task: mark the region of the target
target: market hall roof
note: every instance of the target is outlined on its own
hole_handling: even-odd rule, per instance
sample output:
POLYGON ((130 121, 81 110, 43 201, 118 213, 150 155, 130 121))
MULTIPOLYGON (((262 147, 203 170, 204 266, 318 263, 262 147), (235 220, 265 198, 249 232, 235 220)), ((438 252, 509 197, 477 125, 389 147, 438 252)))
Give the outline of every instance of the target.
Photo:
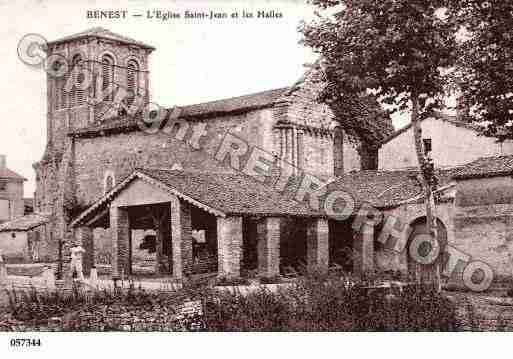
POLYGON ((290 197, 282 194, 252 177, 237 173, 212 173, 177 171, 166 169, 139 168, 133 172, 116 186, 73 220, 72 226, 76 226, 87 221, 101 211, 124 189, 128 187, 133 180, 139 179, 166 191, 193 205, 217 216, 238 215, 312 217, 322 217, 322 213, 311 210, 304 204, 295 201, 290 197))

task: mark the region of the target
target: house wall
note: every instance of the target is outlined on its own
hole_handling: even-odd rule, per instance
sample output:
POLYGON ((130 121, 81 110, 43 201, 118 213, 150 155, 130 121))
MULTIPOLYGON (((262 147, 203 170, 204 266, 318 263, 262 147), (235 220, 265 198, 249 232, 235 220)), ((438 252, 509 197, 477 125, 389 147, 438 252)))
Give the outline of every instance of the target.
POLYGON ((0 250, 3 256, 6 261, 14 260, 16 261, 23 260, 23 261, 27 260, 29 256, 27 240, 27 232, 13 231, 15 232, 0 232, 0 250))
MULTIPOLYGON (((513 151, 513 143, 498 144, 494 139, 480 136, 473 130, 463 127, 459 127, 441 119, 429 118, 421 122, 422 132, 423 138, 432 138, 432 157, 437 167, 450 167, 464 164, 481 157, 511 154, 513 151)), ((392 169, 398 169, 417 166, 417 162, 413 136, 413 129, 412 127, 383 145, 379 150, 379 169, 387 170, 392 169)))
POLYGON ((0 191, 0 221, 7 221, 24 215, 23 187, 23 182, 19 181, 9 181, 9 179, 5 179, 5 181, 8 181, 5 191, 0 191))

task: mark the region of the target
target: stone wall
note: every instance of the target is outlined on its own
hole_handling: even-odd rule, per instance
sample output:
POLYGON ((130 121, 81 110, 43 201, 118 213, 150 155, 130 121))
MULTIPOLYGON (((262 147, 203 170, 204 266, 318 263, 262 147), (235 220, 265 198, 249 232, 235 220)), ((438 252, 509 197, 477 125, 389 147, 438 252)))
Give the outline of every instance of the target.
MULTIPOLYGON (((407 273, 407 252, 408 248, 399 253, 390 249, 389 243, 394 243, 394 239, 390 238, 386 245, 382 245, 376 242, 381 231, 377 230, 374 235, 376 244, 374 256, 376 263, 377 271, 399 271, 403 273, 407 273)), ((385 217, 390 216, 397 218, 396 229, 401 230, 405 226, 409 226, 417 219, 425 216, 426 211, 424 203, 408 203, 395 208, 384 210, 385 217)), ((436 216, 443 224, 447 232, 447 237, 448 243, 460 249, 461 243, 455 243, 454 224, 454 206, 452 202, 438 203, 436 209, 436 216)))
MULTIPOLYGON (((217 118, 214 125, 207 123, 207 136, 202 139, 200 143, 203 149, 196 150, 186 142, 176 139, 175 133, 167 134, 162 131, 156 134, 149 134, 139 131, 108 136, 89 138, 77 138, 75 146, 75 161, 74 165, 77 203, 82 207, 89 205, 103 195, 105 174, 109 172, 113 173, 117 184, 137 167, 154 167, 171 169, 175 164, 184 170, 211 172, 228 172, 232 170, 215 161, 213 157, 221 142, 228 132, 247 140, 250 144, 258 146, 271 152, 269 139, 271 130, 269 123, 269 110, 264 109, 240 115, 217 118)), ((192 133, 193 129, 198 123, 191 121, 189 131, 184 139, 188 140, 192 133)))
POLYGON ((474 259, 483 261, 492 267, 496 276, 511 276, 513 269, 513 195, 512 187, 513 180, 508 176, 472 179, 458 181, 456 198, 455 225, 455 244, 474 259))

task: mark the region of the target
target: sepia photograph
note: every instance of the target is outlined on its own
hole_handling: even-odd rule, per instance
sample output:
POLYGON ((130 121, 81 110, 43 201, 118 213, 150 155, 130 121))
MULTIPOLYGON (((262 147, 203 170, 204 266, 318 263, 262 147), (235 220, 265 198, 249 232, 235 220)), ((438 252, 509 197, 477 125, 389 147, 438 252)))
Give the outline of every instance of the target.
POLYGON ((513 330, 513 8, 512 0, 329 0, 101 1, 25 0, 0 2, 2 20, 0 58, 5 70, 1 86, 3 127, 0 136, 0 330, 7 352, 40 352, 52 338, 66 338, 66 332, 95 333, 84 346, 113 332, 123 333, 118 342, 144 342, 141 332, 150 332, 167 341, 189 332, 193 344, 205 333, 274 332, 270 340, 283 338, 283 332, 337 332, 346 341, 357 332, 365 344, 379 333, 444 332, 508 332, 513 330))

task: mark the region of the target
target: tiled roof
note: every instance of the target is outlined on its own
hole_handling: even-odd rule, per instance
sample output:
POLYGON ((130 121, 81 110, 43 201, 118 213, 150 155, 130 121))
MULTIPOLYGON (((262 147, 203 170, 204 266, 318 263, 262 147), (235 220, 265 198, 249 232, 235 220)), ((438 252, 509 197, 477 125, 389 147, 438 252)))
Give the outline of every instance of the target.
MULTIPOLYGON (((180 107, 180 118, 187 119, 204 119, 237 113, 243 113, 272 106, 274 103, 288 88, 280 88, 242 96, 208 102, 180 107)), ((133 117, 116 117, 103 123, 76 130, 71 133, 75 135, 94 135, 102 132, 130 130, 134 130, 138 128, 137 119, 133 117)))
POLYGON ((78 39, 88 37, 97 37, 121 42, 123 43, 137 45, 152 50, 156 49, 152 46, 125 36, 111 32, 111 31, 101 27, 95 27, 72 35, 71 35, 55 40, 49 42, 50 45, 78 39))
POLYGON ((453 174, 453 178, 459 179, 482 178, 513 174, 513 154, 508 156, 503 156, 485 157, 481 158, 462 166, 453 174))
POLYGON ((0 232, 13 231, 27 231, 39 226, 50 222, 50 216, 45 214, 34 214, 36 213, 17 218, 13 220, 0 224, 0 232))
POLYGON ((26 178, 7 168, 0 168, 0 178, 3 179, 9 179, 21 181, 26 181, 26 178))
POLYGON ((297 216, 310 216, 314 214, 310 209, 286 197, 282 196, 270 187, 263 184, 248 176, 236 173, 227 174, 199 173, 152 169, 140 169, 141 172, 210 207, 217 209, 226 214, 292 215, 297 216))
POLYGON ((272 106, 276 100, 282 96, 289 88, 279 88, 242 96, 225 99, 197 104, 182 107, 181 117, 186 118, 192 118, 211 117, 228 114, 242 110, 247 111, 272 106))
POLYGON ((365 170, 347 174, 338 178, 327 186, 329 191, 340 190, 352 194, 357 206, 362 202, 366 202, 378 208, 384 208, 396 205, 403 201, 416 197, 422 193, 422 187, 417 179, 418 171, 410 170, 385 171, 365 170))
POLYGON ((259 182, 254 178, 238 173, 212 173, 177 171, 166 169, 157 169, 141 168, 136 170, 76 218, 70 225, 74 226, 84 221, 92 215, 106 206, 120 191, 128 186, 134 179, 138 178, 167 190, 184 200, 198 207, 217 215, 242 215, 316 217, 322 216, 320 213, 313 211, 306 206, 297 202, 286 196, 282 195, 271 187, 259 182))
MULTIPOLYGON (((465 122, 461 120, 456 116, 442 113, 438 112, 434 112, 428 116, 421 119, 421 122, 427 119, 432 118, 444 121, 449 123, 457 127, 465 128, 474 131, 479 131, 479 126, 469 123, 465 122)), ((390 141, 406 131, 412 127, 411 121, 409 124, 398 130, 393 133, 382 142, 382 145, 390 141)))
MULTIPOLYGON (((341 190, 353 195, 357 207, 363 202, 369 203, 377 208, 386 208, 396 206, 406 201, 423 195, 422 191, 422 187, 418 177, 420 175, 418 169, 412 168, 410 169, 384 171, 368 170, 353 172, 337 178, 334 181, 327 185, 328 191, 341 190)), ((440 169, 436 171, 440 187, 447 185, 450 182, 453 169, 440 169)))

